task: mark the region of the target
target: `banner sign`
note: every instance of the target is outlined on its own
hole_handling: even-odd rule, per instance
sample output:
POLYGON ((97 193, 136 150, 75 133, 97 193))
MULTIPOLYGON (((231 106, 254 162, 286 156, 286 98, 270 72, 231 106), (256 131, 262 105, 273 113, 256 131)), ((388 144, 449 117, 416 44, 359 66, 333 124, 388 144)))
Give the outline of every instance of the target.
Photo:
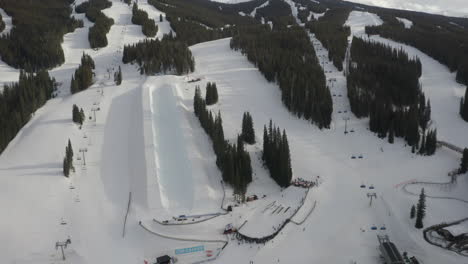
POLYGON ((205 250, 203 244, 202 246, 198 246, 189 248, 176 249, 175 252, 176 255, 186 254, 191 253, 203 251, 205 250))

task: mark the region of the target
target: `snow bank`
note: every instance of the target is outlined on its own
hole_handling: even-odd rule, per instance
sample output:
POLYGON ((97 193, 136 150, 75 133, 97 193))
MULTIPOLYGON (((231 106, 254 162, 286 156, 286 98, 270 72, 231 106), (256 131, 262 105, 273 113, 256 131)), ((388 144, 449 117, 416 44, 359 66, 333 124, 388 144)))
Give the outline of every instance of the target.
POLYGON ((345 25, 351 27, 351 36, 360 36, 364 34, 365 34, 365 27, 368 26, 378 26, 383 24, 383 22, 378 15, 377 15, 373 13, 357 11, 352 11, 349 16, 348 20, 346 21, 345 25))

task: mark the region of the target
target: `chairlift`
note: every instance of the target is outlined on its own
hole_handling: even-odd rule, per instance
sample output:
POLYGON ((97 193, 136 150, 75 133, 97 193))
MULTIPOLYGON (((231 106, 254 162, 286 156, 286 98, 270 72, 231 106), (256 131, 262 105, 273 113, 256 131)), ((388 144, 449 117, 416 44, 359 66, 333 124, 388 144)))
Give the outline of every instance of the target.
POLYGON ((361 159, 363 158, 363 155, 359 155, 358 158, 361 159))
POLYGON ((61 219, 61 223, 59 224, 64 225, 68 224, 64 221, 66 220, 61 219))
POLYGON ((366 185, 362 184, 361 183, 360 188, 366 188, 366 185))
POLYGON ((74 189, 76 188, 72 185, 70 185, 69 189, 74 189))
POLYGON ((351 134, 352 133, 356 131, 353 129, 350 130, 351 134))
POLYGON ((383 226, 379 229, 382 230, 386 230, 386 228, 387 227, 383 226))
POLYGON ((375 188, 372 184, 371 186, 370 184, 369 189, 375 189, 375 188))
POLYGON ((372 230, 376 230, 379 229, 375 226, 372 226, 371 229, 372 230))
POLYGON ((338 97, 342 97, 341 93, 340 95, 339 93, 338 97))
POLYGON ((346 113, 349 111, 345 110, 342 112, 346 113))
POLYGON ((351 155, 351 159, 356 159, 356 156, 353 155, 352 157, 351 155))
POLYGON ((338 113, 342 113, 342 111, 338 111, 338 113))
POLYGON ((81 159, 81 157, 77 157, 77 160, 80 161, 81 159))

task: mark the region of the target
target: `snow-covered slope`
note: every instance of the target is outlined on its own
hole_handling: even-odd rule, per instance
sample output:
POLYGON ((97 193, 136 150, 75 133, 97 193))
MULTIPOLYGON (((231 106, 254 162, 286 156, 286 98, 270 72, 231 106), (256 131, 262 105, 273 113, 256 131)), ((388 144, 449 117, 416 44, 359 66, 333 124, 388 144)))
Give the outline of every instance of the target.
MULTIPOLYGON (((85 19, 85 27, 65 36, 63 45, 66 63, 50 72, 62 84, 59 97, 49 101, 20 132, 0 157, 0 208, 5 208, 0 223, 0 259, 2 263, 139 263, 163 254, 175 254, 175 250, 202 246, 217 253, 225 243, 230 242, 213 263, 228 264, 253 262, 257 264, 286 263, 378 263, 377 234, 385 231, 372 231, 371 226, 386 227, 386 232, 402 252, 406 251, 427 263, 464 264, 465 258, 427 244, 409 216, 410 207, 417 202, 417 198, 401 190, 402 184, 411 180, 447 182, 447 172, 459 166, 459 155, 440 148, 434 157, 422 157, 411 153, 401 139, 390 145, 368 131, 367 119, 357 119, 350 111, 346 93, 346 80, 328 60, 327 52, 315 37, 311 38, 325 72, 333 97, 334 107, 332 129, 320 130, 308 122, 291 115, 282 104, 280 90, 276 84, 267 82, 257 69, 241 53, 230 50, 228 38, 191 46, 196 63, 196 71, 190 76, 141 76, 134 65, 120 65, 122 45, 144 39, 139 26, 131 25, 131 8, 117 0, 113 0, 113 6, 103 11, 116 21, 108 35, 109 46, 99 50, 91 50, 87 41, 88 28, 92 24, 85 19), (218 84, 219 102, 209 109, 222 112, 225 138, 233 143, 240 131, 243 112, 249 111, 253 117, 257 144, 246 148, 251 156, 254 175, 246 194, 256 194, 262 199, 235 207, 233 212, 226 213, 220 208, 224 194, 210 141, 193 114, 193 96, 196 85, 203 87, 210 81, 218 84), (302 225, 288 224, 275 239, 263 245, 248 244, 226 239, 222 232, 225 225, 231 223, 237 227, 245 223, 241 231, 252 236, 266 235, 289 217, 290 211, 277 213, 267 207, 272 202, 290 210, 298 208, 305 193, 303 189, 292 187, 282 191, 271 179, 260 161, 263 125, 271 119, 288 133, 294 176, 320 183, 309 191, 302 206, 292 220, 298 222, 305 220, 302 225), (78 65, 83 50, 91 54, 96 63, 96 83, 86 91, 70 96, 68 92, 71 75, 78 65), (197 224, 165 225, 157 223, 180 215, 221 213, 218 217, 197 224), (70 137, 75 151, 75 173, 68 179, 63 177, 61 170, 66 142, 70 137), (71 111, 73 103, 84 108, 87 119, 81 130, 71 122, 71 111), (60 252, 55 250, 55 243, 69 237, 73 243, 66 249, 67 261, 61 261, 60 252), (119 64, 124 72, 122 86, 114 86, 111 76, 119 64), (370 207, 367 194, 372 192, 378 195, 370 207), (95 119, 90 110, 99 108, 95 119), (201 78, 200 82, 188 83, 193 78, 201 78), (83 159, 80 150, 85 150, 86 166, 83 159), (348 130, 353 132, 344 135, 346 121, 348 130), (130 209, 126 218, 130 198, 130 209)), ((423 65, 422 89, 431 100, 433 115, 441 139, 466 147, 467 124, 461 122, 455 110, 464 88, 454 83, 454 76, 443 66, 411 47, 403 46, 410 54, 419 56, 423 65)), ((466 205, 455 201, 428 199, 425 226, 466 218, 466 205)), ((374 14, 352 12, 347 24, 355 35, 363 37, 364 25, 382 23, 374 14)), ((460 177, 456 188, 451 190, 427 188, 427 194, 450 196, 468 200, 464 189, 468 183, 466 177, 460 177)), ((179 264, 206 260, 207 253, 178 254, 179 264)), ((140 0, 140 8, 147 10, 150 17, 158 21, 160 12, 140 0)), ((224 206, 234 205, 231 188, 226 186, 224 206)), ((170 25, 159 23, 161 32, 171 32, 170 25)), ((407 190, 418 193, 420 185, 410 185, 407 190)), ((401 45, 373 36, 374 41, 383 41, 395 46, 401 45)), ((7 76, 6 72, 0 69, 0 76, 7 76)))
MULTIPOLYGON (((245 261, 254 260, 254 263, 267 263, 287 261, 294 263, 322 262, 333 263, 345 263, 355 259, 359 263, 374 263, 378 258, 376 231, 370 231, 371 226, 386 226, 391 239, 397 242, 400 249, 409 251, 422 259, 435 258, 446 263, 459 263, 460 258, 426 244, 407 216, 411 205, 416 202, 416 198, 405 194, 393 186, 402 182, 414 179, 435 180, 445 180, 448 171, 458 166, 458 157, 450 152, 442 149, 433 157, 422 157, 411 154, 401 141, 393 145, 379 139, 367 130, 367 121, 354 118, 350 112, 344 80, 335 82, 331 92, 337 95, 334 99, 333 129, 321 131, 306 121, 295 118, 282 106, 280 93, 277 86, 266 82, 261 74, 239 53, 230 51, 228 39, 195 45, 192 49, 197 63, 196 75, 217 83, 221 101, 217 107, 222 111, 226 137, 232 140, 239 131, 241 118, 244 111, 251 111, 256 131, 260 136, 264 125, 272 118, 279 126, 287 130, 291 151, 294 176, 314 180, 319 176, 323 181, 319 188, 311 189, 308 199, 318 201, 318 206, 302 227, 287 226, 281 235, 265 246, 255 250, 251 254, 239 253, 251 251, 230 245, 221 256, 218 263, 237 263, 231 258, 235 252, 244 256, 245 261), (378 197, 373 206, 369 208, 368 189, 361 189, 360 184, 374 185, 378 197), (345 122, 342 117, 350 117, 347 128, 356 131, 347 135, 343 134, 345 122), (351 159, 351 155, 363 155, 362 159, 351 159)), ((448 209, 443 202, 429 201, 427 225, 439 223, 445 220, 463 218, 465 207, 461 204, 451 204, 448 209)), ((329 63, 324 63, 328 79, 343 76, 329 63)), ((322 52, 318 52, 319 58, 326 58, 322 48, 322 52)))

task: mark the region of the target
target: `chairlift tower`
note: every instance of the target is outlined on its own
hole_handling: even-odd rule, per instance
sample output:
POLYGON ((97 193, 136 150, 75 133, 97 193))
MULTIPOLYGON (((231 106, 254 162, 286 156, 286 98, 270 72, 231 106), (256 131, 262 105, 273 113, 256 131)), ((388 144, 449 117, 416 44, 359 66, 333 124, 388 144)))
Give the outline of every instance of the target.
POLYGON ((97 123, 96 112, 97 111, 99 111, 99 108, 95 107, 94 106, 91 110, 93 113, 95 125, 97 123))
POLYGON ((370 198, 370 202, 369 206, 373 206, 372 205, 373 198, 377 199, 377 196, 375 192, 369 192, 368 194, 367 192, 367 197, 370 198))
POLYGON ((66 250, 67 246, 67 245, 71 244, 71 240, 69 237, 68 239, 62 242, 58 241, 55 246, 55 247, 57 251, 60 246, 62 254, 62 259, 65 260, 66 260, 66 258, 64 252, 64 247, 66 250))
POLYGON ((85 156, 85 152, 87 152, 87 148, 80 148, 79 151, 80 152, 82 153, 83 159, 83 165, 86 166, 85 156))
POLYGON ((343 119, 345 122, 345 129, 344 134, 348 134, 347 127, 347 121, 351 120, 350 119, 349 117, 344 117, 343 119))

